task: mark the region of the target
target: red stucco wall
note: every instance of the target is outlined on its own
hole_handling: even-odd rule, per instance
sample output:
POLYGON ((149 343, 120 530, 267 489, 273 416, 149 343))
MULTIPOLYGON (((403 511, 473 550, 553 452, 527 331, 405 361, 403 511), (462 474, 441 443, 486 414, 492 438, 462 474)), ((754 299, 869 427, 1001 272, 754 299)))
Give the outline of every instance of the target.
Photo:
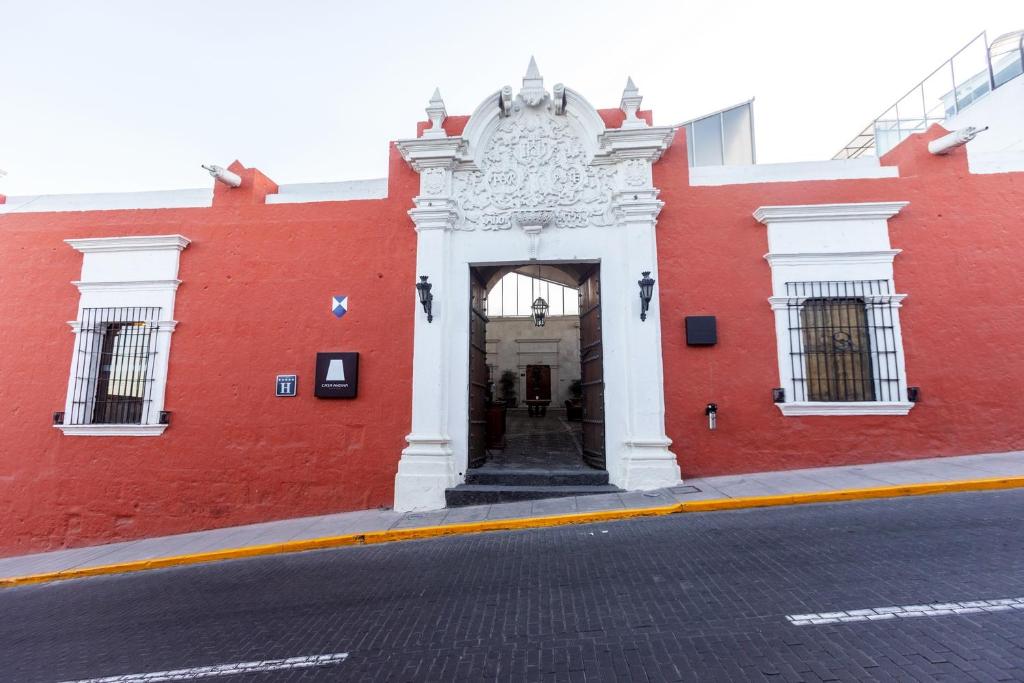
MULTIPOLYGON (((232 166, 245 180, 238 190, 216 187, 214 208, 194 209, 11 214, 0 217, 0 556, 391 504, 394 475, 410 422, 416 236, 407 213, 419 179, 391 149, 389 199, 285 205, 262 204, 275 183, 253 169, 232 166), (75 317, 82 256, 62 242, 68 238, 181 233, 193 241, 182 254, 166 403, 172 426, 159 438, 67 437, 49 425, 51 413, 63 409, 74 336, 64 322, 75 317), (316 351, 361 351, 359 399, 318 401, 311 392, 316 351), (274 374, 298 372, 299 397, 274 398, 274 374), (340 321, 329 314, 329 299, 336 293, 350 296, 350 312, 340 321)), ((937 131, 898 146, 882 163, 899 166, 901 178, 690 188, 683 135, 654 168, 664 205, 657 227, 667 427, 685 477, 929 456, 1024 449, 1024 403, 1016 396, 1024 380, 1024 283, 1017 273, 1024 250, 1024 174, 969 175, 963 148, 942 159, 927 154, 925 142, 937 131), (778 378, 765 227, 750 216, 761 205, 909 200, 910 204, 889 223, 892 246, 904 250, 894 261, 897 291, 908 294, 901 315, 909 383, 922 389, 923 400, 905 417, 783 417, 770 399, 778 378), (683 316, 717 315, 720 343, 710 348, 685 347, 683 316), (718 431, 708 432, 702 408, 712 400, 720 406, 718 431)), ((451 117, 445 125, 455 135, 465 126, 466 117, 451 117)), ((619 124, 622 112, 601 112, 609 126, 619 124)))
POLYGON ((261 198, 274 184, 254 171, 241 171, 246 184, 228 194, 218 187, 213 208, 0 215, 0 484, 0 556, 11 554, 391 504, 394 475, 410 422, 415 233, 406 212, 418 190, 418 178, 392 149, 388 200, 264 206, 261 198), (193 241, 181 257, 175 317, 180 322, 173 336, 165 407, 172 412, 171 425, 161 437, 67 437, 50 425, 52 411, 63 410, 74 336, 65 322, 75 319, 82 255, 62 242, 67 238, 181 233, 193 241), (315 353, 334 350, 360 351, 360 394, 357 400, 318 400, 312 395, 315 353), (275 374, 299 374, 299 396, 274 398, 275 374), (331 295, 348 294, 350 312, 340 321, 329 312, 331 295))
POLYGON ((970 175, 964 147, 943 158, 928 154, 925 142, 945 132, 937 128, 924 135, 910 138, 881 161, 899 167, 901 178, 697 187, 689 187, 683 136, 655 167, 654 178, 665 204, 657 224, 667 429, 685 476, 764 471, 924 457, 1024 449, 1024 402, 1018 397, 1024 382, 1024 354, 1019 353, 1024 332, 1024 281, 1019 270, 1024 251, 1024 174, 970 175), (761 205, 773 205, 905 200, 911 203, 889 222, 891 244, 904 251, 894 259, 896 291, 908 294, 900 312, 909 385, 921 387, 922 399, 907 416, 827 416, 783 417, 771 399, 771 388, 779 386, 773 313, 766 300, 771 294, 771 269, 762 256, 768 251, 766 228, 750 215, 761 205), (683 326, 684 315, 717 315, 720 342, 714 347, 686 347, 683 326), (719 404, 718 430, 709 432, 703 411, 708 401, 719 404))

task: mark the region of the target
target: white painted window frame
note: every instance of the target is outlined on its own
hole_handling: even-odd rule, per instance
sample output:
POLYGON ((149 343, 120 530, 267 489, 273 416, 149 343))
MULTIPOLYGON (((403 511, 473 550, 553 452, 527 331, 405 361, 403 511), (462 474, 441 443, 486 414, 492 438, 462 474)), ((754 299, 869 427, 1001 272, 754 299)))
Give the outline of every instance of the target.
MULTIPOLYGON (((901 251, 890 246, 887 221, 901 210, 908 202, 871 202, 867 203, 777 206, 759 207, 753 216, 768 227, 769 254, 764 255, 772 270, 772 295, 768 300, 774 313, 780 387, 791 397, 794 380, 790 356, 789 307, 805 297, 789 297, 786 287, 787 282, 882 280, 889 282, 889 292, 897 292, 893 276, 893 259, 901 251)), ((907 415, 915 404, 909 401, 873 401, 827 402, 787 400, 776 404, 783 416, 891 415, 907 415)), ((907 294, 892 294, 885 297, 891 301, 896 373, 901 389, 908 387, 899 310, 907 294)), ((877 397, 879 372, 872 359, 877 397)))
MULTIPOLYGON (((66 420, 75 410, 74 391, 77 363, 84 359, 90 363, 91 352, 82 349, 81 319, 83 309, 136 307, 160 309, 159 320, 150 321, 155 333, 153 375, 150 391, 150 406, 144 424, 55 424, 66 436, 160 436, 168 426, 160 423, 160 415, 164 408, 171 336, 177 324, 174 315, 175 294, 181 281, 177 279, 180 253, 191 241, 181 235, 157 235, 101 238, 67 239, 66 243, 84 255, 81 280, 72 282, 80 292, 76 320, 67 322, 75 335, 75 340, 69 375, 64 415, 66 420)), ((87 389, 92 390, 93 380, 87 389)))

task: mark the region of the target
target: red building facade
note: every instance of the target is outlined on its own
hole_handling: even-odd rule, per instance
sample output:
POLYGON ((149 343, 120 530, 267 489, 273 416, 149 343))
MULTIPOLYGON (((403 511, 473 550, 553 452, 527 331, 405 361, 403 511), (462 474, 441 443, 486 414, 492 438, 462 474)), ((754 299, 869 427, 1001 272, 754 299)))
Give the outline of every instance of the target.
MULTIPOLYGON (((943 155, 930 154, 927 143, 947 134, 940 126, 910 137, 881 159, 707 169, 689 167, 685 136, 655 125, 629 87, 619 109, 597 111, 569 88, 547 89, 532 70, 516 98, 507 88, 486 99, 471 117, 447 117, 437 96, 416 138, 392 143, 387 181, 280 187, 258 170, 231 165, 240 182, 188 193, 7 199, 0 207, 0 321, 0 433, 0 554, 14 554, 379 506, 418 509, 443 506, 443 490, 465 478, 467 399, 463 294, 470 279, 449 276, 468 266, 507 272, 534 263, 575 274, 588 264, 601 267, 607 469, 621 488, 656 488, 688 477, 1024 449, 1024 409, 1016 394, 1024 379, 1019 340, 1024 334, 1024 285, 1017 273, 1024 250, 1024 166, 1003 152, 996 163, 962 145, 943 155), (103 425, 96 418, 97 386, 113 381, 102 354, 142 348, 146 414, 103 425), (830 336, 831 353, 864 346, 829 367, 868 378, 844 395, 812 387, 814 343, 807 328, 846 315, 830 336), (349 401, 314 397, 316 353, 359 351, 359 395, 349 401), (687 346, 685 316, 715 316, 717 344, 687 346), (90 342, 86 309, 97 311, 106 334, 151 330, 142 342, 90 342), (524 200, 539 182, 549 191, 576 183, 580 191, 558 206, 524 200), (817 290, 815 295, 785 290, 795 283, 884 283, 885 289, 817 290), (636 284, 643 268, 657 280, 646 321, 641 321, 636 284), (808 314, 810 300, 855 303, 869 312, 808 314), (414 286, 419 275, 429 275, 435 304, 429 323, 414 286), (275 375, 297 374, 297 396, 275 397, 275 375), (327 306, 334 296, 348 296, 348 311, 339 320, 327 306), (128 313, 120 324, 110 311, 150 307, 159 313, 128 313), (717 430, 709 430, 705 406, 718 405, 717 430), (884 310, 876 331, 871 306, 884 310), (507 165, 502 150, 523 163, 507 165)), ((992 111, 1018 106, 1018 82, 990 95, 992 111)))

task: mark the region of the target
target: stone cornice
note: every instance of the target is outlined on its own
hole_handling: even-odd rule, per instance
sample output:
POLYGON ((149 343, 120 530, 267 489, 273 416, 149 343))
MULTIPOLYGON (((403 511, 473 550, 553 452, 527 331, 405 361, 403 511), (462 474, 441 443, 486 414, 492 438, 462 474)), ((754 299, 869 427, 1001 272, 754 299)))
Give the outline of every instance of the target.
POLYGON ((903 250, 897 249, 855 252, 814 252, 792 253, 769 253, 764 255, 765 260, 773 266, 780 265, 848 265, 874 263, 891 264, 895 257, 903 250))
POLYGON ((395 145, 404 159, 415 171, 420 172, 429 168, 451 169, 466 151, 466 141, 461 137, 444 137, 442 138, 418 138, 395 141, 395 145))
POLYGON ((915 404, 911 402, 866 402, 803 402, 781 403, 775 404, 784 416, 819 416, 868 415, 907 415, 915 404))
POLYGON ((164 424, 92 424, 70 425, 57 424, 53 426, 59 429, 67 436, 159 436, 165 431, 168 425, 164 424))
POLYGON ((81 292, 92 291, 159 291, 164 290, 175 291, 182 282, 177 279, 168 279, 164 280, 126 281, 71 281, 81 292))
POLYGON ((616 215, 627 222, 646 219, 652 220, 656 218, 664 205, 663 201, 656 198, 659 193, 658 189, 645 189, 643 190, 626 190, 618 191, 613 194, 611 206, 616 215))
POLYGON ((140 236, 123 236, 117 237, 69 239, 63 240, 74 249, 83 253, 106 252, 121 252, 144 251, 173 250, 181 251, 190 244, 190 240, 179 234, 172 235, 140 236))
MULTIPOLYGON (((855 298, 862 299, 866 305, 883 305, 890 306, 894 308, 901 308, 903 300, 907 298, 908 294, 876 294, 872 295, 859 295, 855 298)), ((811 297, 807 296, 772 296, 767 299, 773 311, 786 310, 792 306, 800 306, 811 297)))
POLYGON ((910 202, 900 201, 898 202, 874 202, 839 204, 791 205, 777 206, 763 206, 754 211, 753 218, 766 225, 775 222, 795 222, 857 220, 886 220, 894 216, 910 202))
POLYGON ((606 130, 599 138, 599 147, 592 163, 597 166, 627 159, 641 159, 653 162, 658 160, 671 144, 676 130, 669 125, 659 127, 625 128, 606 130))
POLYGON ((407 212, 414 223, 417 231, 435 229, 453 229, 458 215, 455 203, 451 199, 443 198, 431 198, 418 197, 414 198, 416 207, 407 212))

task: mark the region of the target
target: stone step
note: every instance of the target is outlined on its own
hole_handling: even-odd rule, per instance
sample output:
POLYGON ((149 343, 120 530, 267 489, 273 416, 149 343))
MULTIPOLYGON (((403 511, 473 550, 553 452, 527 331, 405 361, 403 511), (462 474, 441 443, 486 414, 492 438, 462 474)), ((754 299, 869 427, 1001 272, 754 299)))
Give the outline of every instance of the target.
POLYGON ((587 486, 524 486, 506 485, 500 486, 463 484, 446 490, 445 494, 447 507, 454 507, 564 497, 615 493, 622 490, 610 484, 587 486))
POLYGON ((515 469, 504 467, 485 467, 470 469, 466 475, 466 484, 475 485, 530 486, 587 486, 608 484, 608 471, 593 469, 537 469, 529 468, 515 469))

